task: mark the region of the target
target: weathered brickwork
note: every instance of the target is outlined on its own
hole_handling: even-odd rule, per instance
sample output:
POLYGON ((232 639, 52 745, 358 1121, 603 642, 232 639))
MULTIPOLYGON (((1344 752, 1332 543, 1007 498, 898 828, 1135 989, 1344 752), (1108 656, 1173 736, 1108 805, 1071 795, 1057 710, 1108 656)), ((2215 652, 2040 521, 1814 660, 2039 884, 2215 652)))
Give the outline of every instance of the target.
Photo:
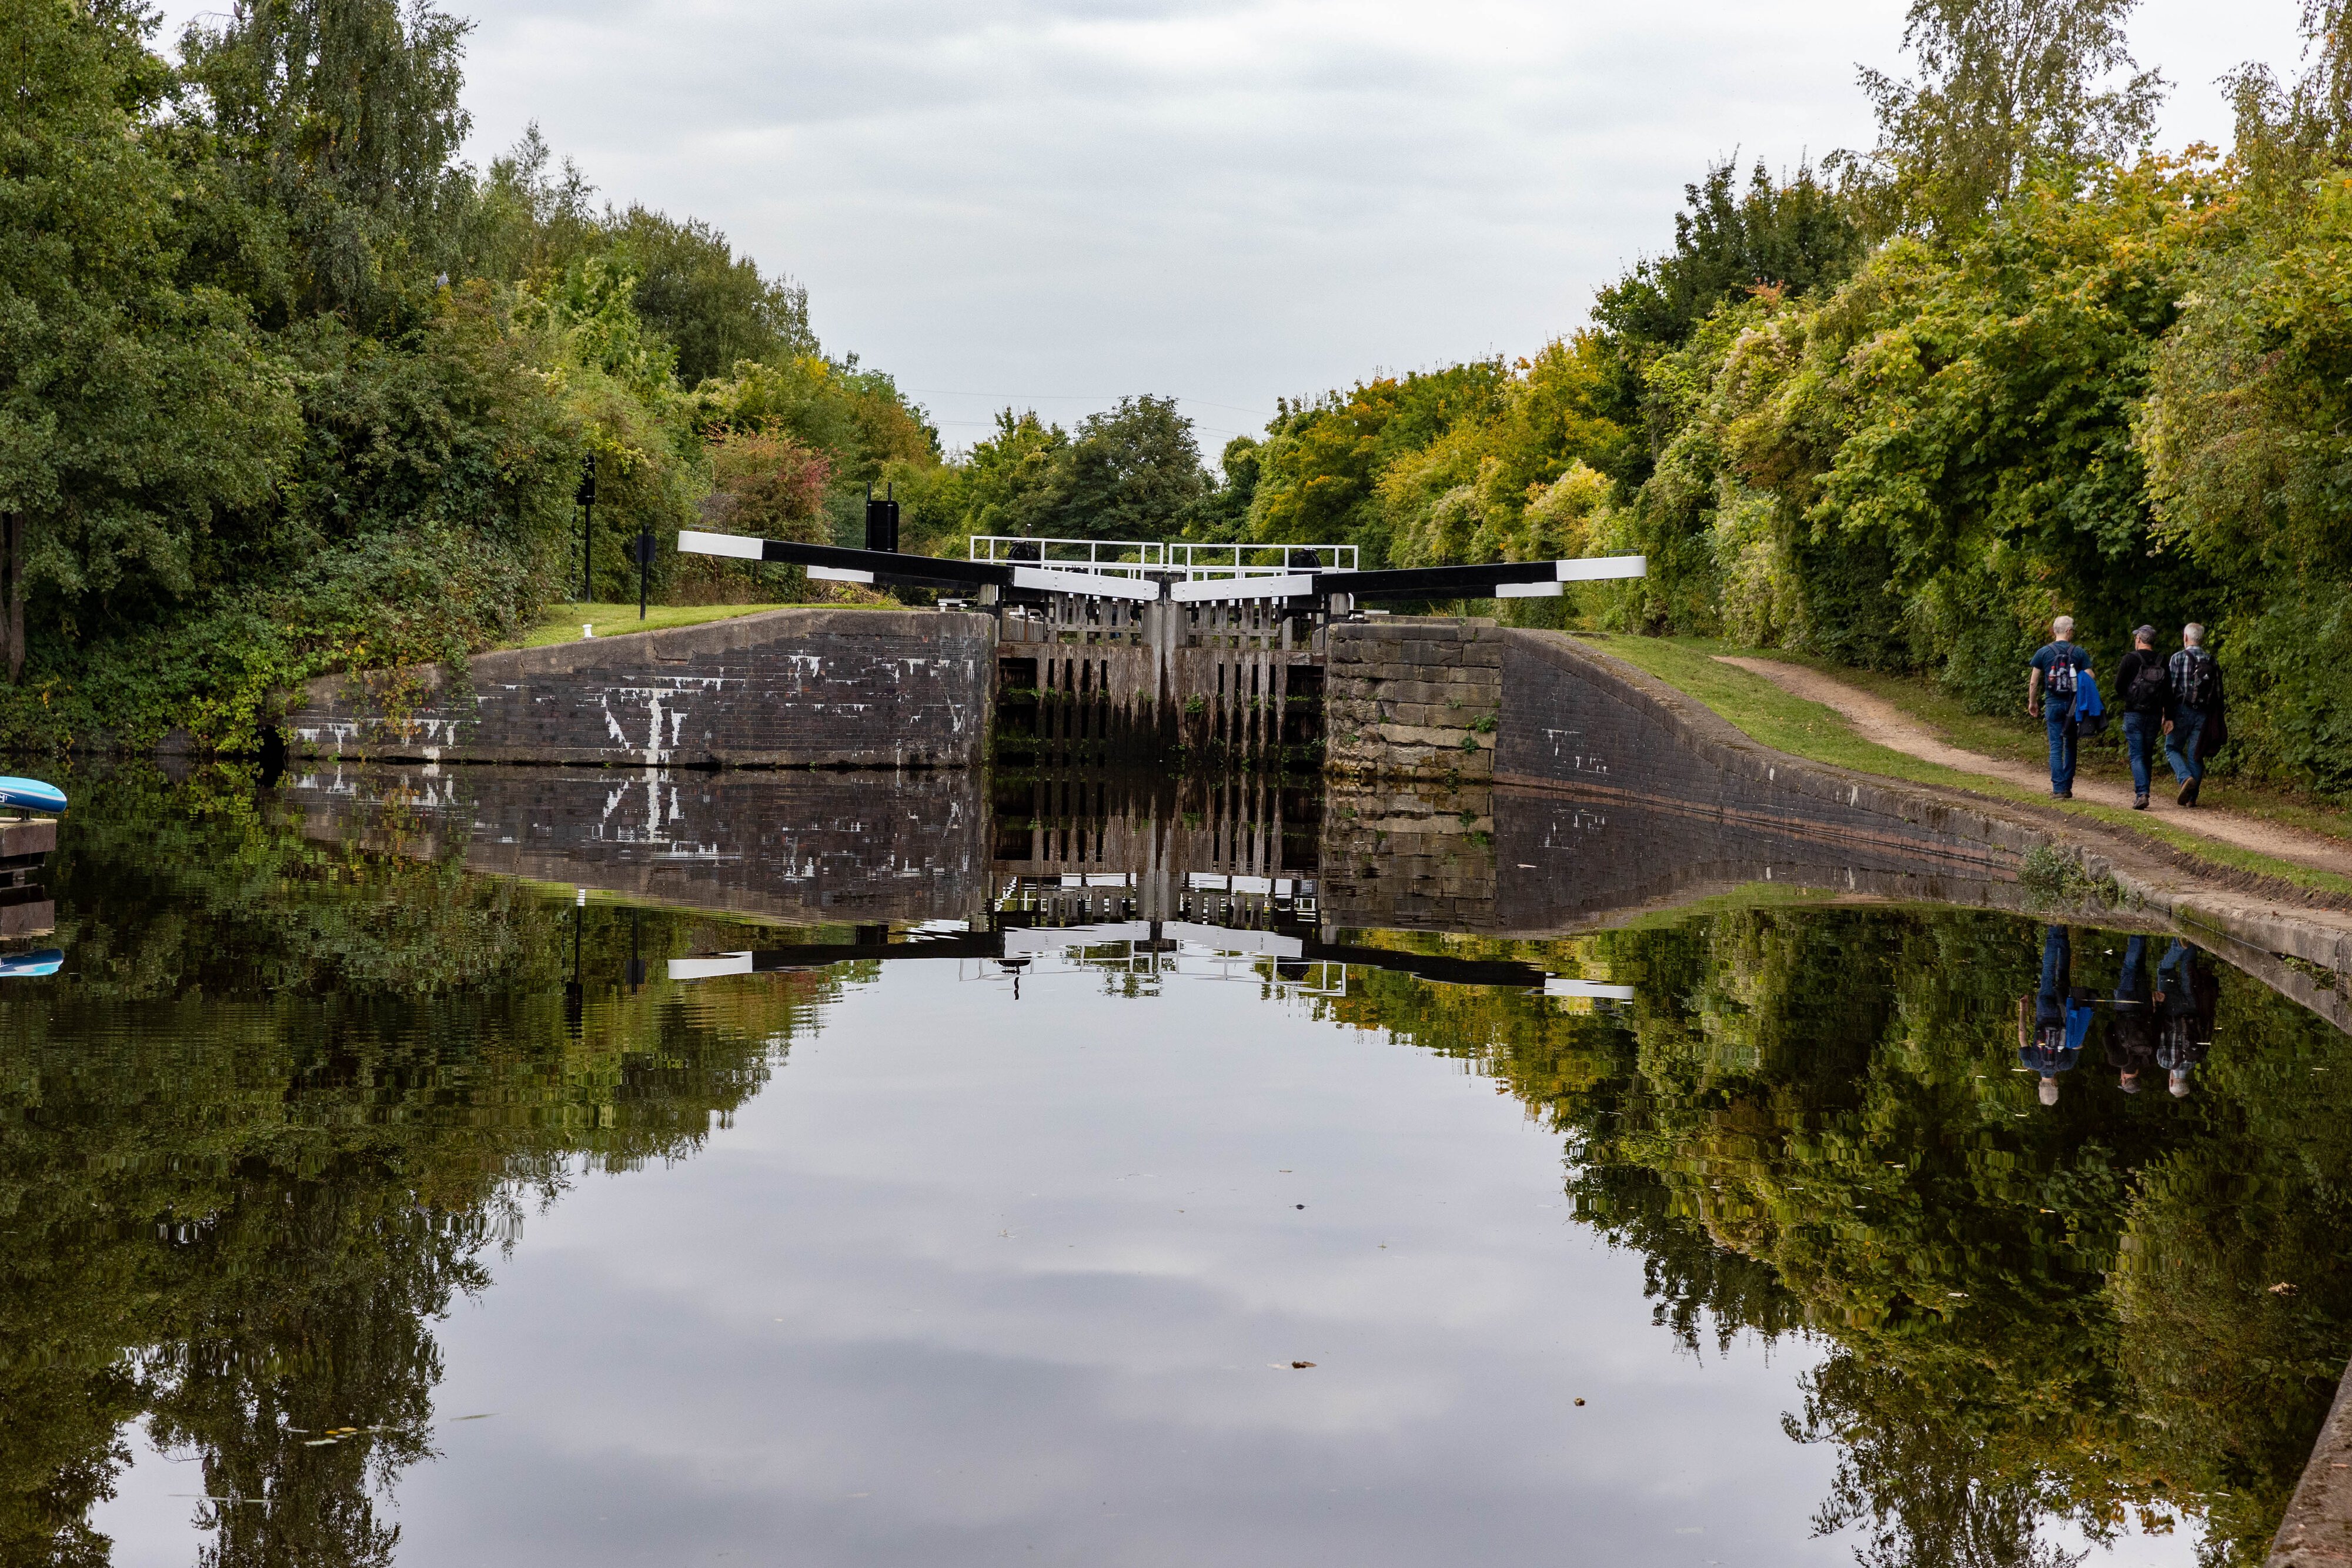
POLYGON ((1489 620, 1384 617, 1368 622, 1337 623, 1328 628, 1325 723, 1327 771, 1343 777, 1414 779, 1431 783, 1477 782, 1494 777, 1496 741, 1503 699, 1503 632, 1489 620))
POLYGON ((785 610, 701 625, 478 655, 461 684, 438 666, 421 672, 425 696, 411 713, 392 712, 365 685, 340 675, 314 680, 282 727, 294 758, 607 765, 881 768, 975 765, 983 756, 994 665, 994 622, 983 614, 817 609, 785 610))
POLYGON ((1495 791, 1484 786, 1444 787, 1373 781, 1332 786, 1324 802, 1319 891, 1323 920, 1329 925, 1478 932, 1494 927, 1496 882, 1495 791))
POLYGON ((925 770, 885 776, 831 771, 757 772, 549 768, 522 768, 332 764, 289 771, 282 788, 303 806, 308 836, 425 860, 457 853, 469 871, 572 885, 625 897, 798 923, 869 924, 972 918, 984 909, 990 886, 986 812, 977 771, 925 770))

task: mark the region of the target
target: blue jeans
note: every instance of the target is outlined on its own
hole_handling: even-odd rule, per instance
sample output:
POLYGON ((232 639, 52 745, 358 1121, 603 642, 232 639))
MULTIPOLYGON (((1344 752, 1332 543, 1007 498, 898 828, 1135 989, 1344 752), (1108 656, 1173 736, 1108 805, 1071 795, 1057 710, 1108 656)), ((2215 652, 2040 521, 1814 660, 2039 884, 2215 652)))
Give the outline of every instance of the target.
POLYGON ((2149 994, 2145 957, 2147 939, 2145 936, 2134 936, 2127 938, 2126 952, 2114 995, 2116 1003, 2147 1003, 2149 994))
POLYGON ((2167 759, 2179 780, 2184 784, 2202 778, 2204 770, 2196 747, 2206 716, 2195 710, 2184 710, 2175 716, 2172 729, 2166 740, 2167 759))
POLYGON ((2048 736, 2050 771, 2053 794, 2069 792, 2075 775, 2077 759, 2077 729, 2071 700, 2062 708, 2056 704, 2045 700, 2043 708, 2048 736))
POLYGON ((2149 794, 2156 741, 2161 734, 2159 716, 2137 712, 2126 712, 2121 718, 2136 795, 2144 796, 2149 794))
POLYGON ((2042 1026, 2063 1025, 2065 1020, 2065 996, 2071 981, 2071 936, 2065 927, 2053 925, 2045 928, 2039 990, 2036 998, 2037 1023, 2042 1026))

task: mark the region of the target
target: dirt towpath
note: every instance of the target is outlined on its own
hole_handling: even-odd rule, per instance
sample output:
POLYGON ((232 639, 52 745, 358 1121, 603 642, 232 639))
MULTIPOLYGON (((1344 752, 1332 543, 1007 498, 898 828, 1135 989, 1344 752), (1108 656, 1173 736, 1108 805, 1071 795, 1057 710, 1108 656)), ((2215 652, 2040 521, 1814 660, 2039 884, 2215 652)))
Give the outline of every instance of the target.
MULTIPOLYGON (((2002 760, 1955 747, 1887 700, 1806 666, 1760 658, 1721 656, 1718 661, 1761 676, 1792 695, 1826 706, 1849 719, 1862 737, 1919 759, 2044 792, 2050 783, 2045 768, 2002 760)), ((2160 813, 2167 826, 2307 867, 2352 877, 2352 844, 2214 806, 2179 807, 2174 801, 2175 785, 2158 756, 2158 789, 2151 792, 2150 813, 2160 813)), ((2128 783, 2077 779, 2076 799, 2128 810, 2133 800, 2128 783)))

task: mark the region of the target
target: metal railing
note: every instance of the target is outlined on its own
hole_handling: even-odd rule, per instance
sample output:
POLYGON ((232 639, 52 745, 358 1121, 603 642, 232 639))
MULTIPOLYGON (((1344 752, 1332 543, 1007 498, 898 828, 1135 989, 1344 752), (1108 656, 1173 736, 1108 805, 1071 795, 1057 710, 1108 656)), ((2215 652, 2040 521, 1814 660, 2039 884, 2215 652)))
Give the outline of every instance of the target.
POLYGON ((1132 577, 1167 570, 1167 545, 1152 541, 1118 541, 1043 537, 970 536, 969 559, 976 562, 1028 566, 1132 577))
POLYGON ((1357 570, 1360 549, 1355 545, 1329 544, 1252 545, 1180 542, 1165 546, 1170 565, 1185 572, 1189 578, 1278 576, 1293 572, 1332 570, 1357 570))
POLYGON ((1129 577, 1173 577, 1187 580, 1276 576, 1303 571, 1358 569, 1359 547, 1342 544, 1257 544, 1102 540, 1058 538, 974 535, 969 538, 969 559, 976 562, 1028 566, 1129 577))

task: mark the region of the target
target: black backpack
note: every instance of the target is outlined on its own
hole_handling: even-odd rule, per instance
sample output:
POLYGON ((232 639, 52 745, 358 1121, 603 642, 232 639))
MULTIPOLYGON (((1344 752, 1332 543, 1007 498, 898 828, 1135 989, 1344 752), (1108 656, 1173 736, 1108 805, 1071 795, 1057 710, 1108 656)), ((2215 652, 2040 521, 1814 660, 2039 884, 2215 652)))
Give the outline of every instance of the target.
POLYGON ((2210 656, 2200 649, 2184 649, 2171 657, 2169 679, 2175 702, 2180 707, 2201 711, 2210 693, 2213 665, 2210 656))
POLYGON ((2124 695, 2123 706, 2129 710, 2144 712, 2160 706, 2168 693, 2169 679, 2164 664, 2152 653, 2147 655, 2135 674, 2129 688, 2124 695))

